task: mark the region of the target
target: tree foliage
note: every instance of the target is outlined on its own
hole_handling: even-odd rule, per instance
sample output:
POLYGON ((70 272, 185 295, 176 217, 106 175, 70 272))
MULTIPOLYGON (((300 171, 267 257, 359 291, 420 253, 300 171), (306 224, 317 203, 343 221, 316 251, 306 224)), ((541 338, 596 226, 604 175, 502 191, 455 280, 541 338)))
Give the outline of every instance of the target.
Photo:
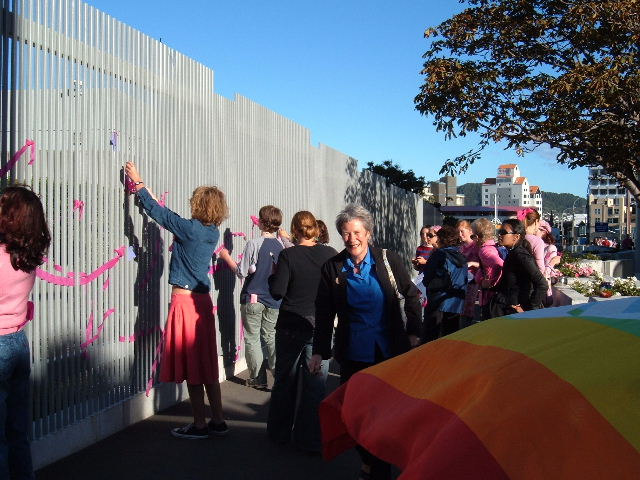
POLYGON ((640 0, 465 0, 468 8, 437 26, 426 30, 425 37, 432 38, 430 47, 424 55, 424 82, 415 100, 416 109, 426 115, 433 115, 436 128, 450 138, 477 132, 480 137, 477 147, 445 163, 440 173, 463 172, 480 157, 483 149, 491 142, 502 142, 522 155, 544 145, 552 147, 557 154, 557 161, 571 168, 579 166, 603 166, 608 174, 615 176, 636 198, 640 196, 640 0))
POLYGON ((398 164, 394 164, 391 160, 386 160, 379 164, 375 164, 372 162, 368 162, 366 170, 371 171, 387 179, 388 182, 406 190, 417 194, 421 194, 426 186, 426 182, 424 176, 416 177, 415 173, 411 170, 406 171, 402 170, 398 164))

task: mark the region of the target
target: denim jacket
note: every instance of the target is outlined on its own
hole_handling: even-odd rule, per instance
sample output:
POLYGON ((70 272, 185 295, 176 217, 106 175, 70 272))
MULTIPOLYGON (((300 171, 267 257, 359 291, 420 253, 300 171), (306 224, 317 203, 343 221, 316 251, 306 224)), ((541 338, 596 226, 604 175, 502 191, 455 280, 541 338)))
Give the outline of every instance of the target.
POLYGON ((170 263, 169 284, 199 293, 206 293, 210 292, 209 268, 214 251, 219 238, 219 229, 214 225, 203 225, 198 219, 185 219, 169 209, 161 206, 153 199, 145 187, 138 191, 138 196, 143 207, 150 217, 167 230, 174 234, 174 244, 170 263))

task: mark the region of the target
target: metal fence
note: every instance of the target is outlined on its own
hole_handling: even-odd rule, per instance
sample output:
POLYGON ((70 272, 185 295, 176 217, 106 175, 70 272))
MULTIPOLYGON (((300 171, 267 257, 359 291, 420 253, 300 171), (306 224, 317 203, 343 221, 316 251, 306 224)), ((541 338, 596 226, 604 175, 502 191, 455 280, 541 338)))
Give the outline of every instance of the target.
MULTIPOLYGON (((27 329, 31 342, 33 362, 33 433, 35 440, 82 422, 144 392, 152 375, 156 352, 169 301, 168 264, 171 236, 146 217, 122 185, 122 165, 128 160, 136 161, 147 184, 174 211, 188 216, 188 197, 199 184, 215 184, 226 192, 232 215, 222 226, 224 241, 235 257, 243 250, 245 239, 255 234, 250 218, 265 203, 281 207, 287 221, 296 210, 308 209, 331 225, 337 212, 348 202, 360 202, 374 210, 377 243, 399 250, 407 259, 413 254, 423 206, 416 196, 386 185, 380 177, 358 172, 357 161, 324 145, 311 146, 309 130, 241 96, 229 99, 214 93, 212 70, 78 0, 2 0, 0 64, 2 127, 0 166, 4 167, 0 183, 20 182, 30 184, 42 197, 54 241, 33 293, 35 314, 27 329)), ((239 285, 230 271, 220 267, 213 275, 214 302, 218 307, 221 364, 228 375, 243 358, 238 305, 239 285)))

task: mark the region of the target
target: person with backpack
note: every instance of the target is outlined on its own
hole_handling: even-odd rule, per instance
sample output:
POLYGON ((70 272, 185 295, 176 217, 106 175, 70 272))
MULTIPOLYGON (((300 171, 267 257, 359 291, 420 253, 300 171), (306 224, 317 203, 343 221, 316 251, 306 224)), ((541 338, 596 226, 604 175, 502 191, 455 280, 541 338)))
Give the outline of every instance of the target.
POLYGON ((437 233, 439 248, 433 251, 424 269, 424 277, 423 282, 426 288, 429 301, 424 311, 424 324, 422 344, 457 331, 460 325, 460 314, 463 313, 468 281, 467 273, 468 271, 467 260, 458 249, 460 238, 456 226, 444 225, 437 233))
POLYGON ((479 247, 478 252, 480 267, 476 272, 476 283, 480 286, 479 303, 481 310, 481 318, 484 320, 491 318, 489 308, 491 298, 494 294, 493 288, 498 282, 501 276, 504 261, 508 252, 506 248, 497 244, 495 240, 495 225, 486 218, 476 219, 472 224, 472 229, 476 237, 479 247))

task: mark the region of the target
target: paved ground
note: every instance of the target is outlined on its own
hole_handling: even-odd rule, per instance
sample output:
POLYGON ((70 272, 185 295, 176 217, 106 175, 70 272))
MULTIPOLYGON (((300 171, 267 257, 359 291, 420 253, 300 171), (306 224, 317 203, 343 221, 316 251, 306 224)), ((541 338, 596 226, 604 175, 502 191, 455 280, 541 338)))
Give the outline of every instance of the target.
MULTIPOLYGON (((169 432, 170 428, 191 422, 190 404, 186 402, 177 405, 66 458, 36 472, 38 480, 69 479, 97 480, 158 479, 216 479, 229 480, 257 479, 356 480, 360 462, 354 449, 329 462, 325 462, 319 457, 298 452, 291 447, 274 445, 268 438, 266 432, 266 422, 270 393, 248 388, 240 384, 238 379, 232 379, 221 384, 226 419, 231 431, 226 437, 194 441, 173 438, 169 432)), ((336 388, 338 377, 331 373, 329 380, 330 388, 336 388)))

